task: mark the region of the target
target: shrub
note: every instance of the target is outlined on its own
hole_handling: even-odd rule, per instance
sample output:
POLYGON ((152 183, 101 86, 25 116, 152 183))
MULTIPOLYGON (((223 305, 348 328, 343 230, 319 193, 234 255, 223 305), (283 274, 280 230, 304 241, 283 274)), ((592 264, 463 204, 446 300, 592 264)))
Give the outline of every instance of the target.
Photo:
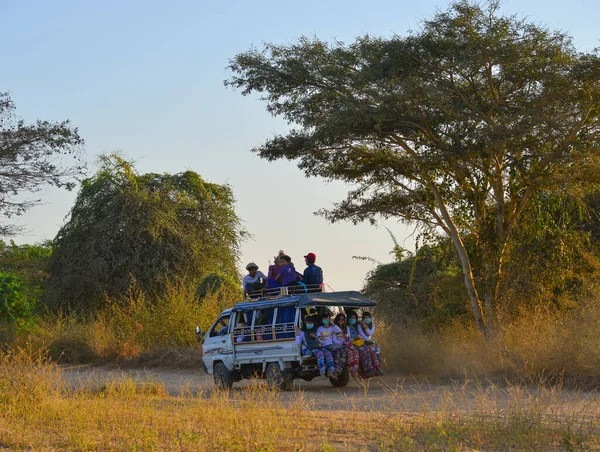
POLYGON ((35 307, 35 300, 28 296, 23 283, 17 275, 0 271, 0 324, 7 326, 14 326, 16 330, 29 328, 34 322, 33 314, 35 307))
POLYGON ((134 283, 124 296, 116 299, 107 299, 106 306, 91 320, 89 343, 91 349, 96 356, 107 359, 116 358, 131 358, 143 352, 158 348, 181 347, 197 347, 198 340, 194 333, 196 325, 200 325, 202 329, 206 329, 221 311, 239 299, 236 293, 222 288, 205 297, 200 303, 195 299, 191 290, 179 283, 169 283, 162 296, 153 300, 134 283))
POLYGON ((35 324, 24 338, 20 338, 19 344, 25 342, 37 352, 44 350, 49 358, 58 363, 85 363, 93 361, 95 356, 89 345, 90 331, 90 316, 76 315, 72 313, 68 315, 62 312, 57 313, 48 313, 38 318, 35 324))
POLYGON ((50 263, 50 276, 46 289, 46 302, 52 309, 69 308, 81 311, 101 308, 106 295, 115 299, 124 295, 133 280, 147 293, 163 295, 168 289, 168 278, 184 281, 195 287, 206 274, 215 270, 237 277, 236 260, 239 254, 239 245, 246 233, 234 209, 234 198, 230 186, 207 183, 197 174, 191 171, 175 174, 138 174, 132 165, 119 157, 114 155, 102 158, 102 166, 94 176, 84 181, 68 220, 57 234, 50 263))

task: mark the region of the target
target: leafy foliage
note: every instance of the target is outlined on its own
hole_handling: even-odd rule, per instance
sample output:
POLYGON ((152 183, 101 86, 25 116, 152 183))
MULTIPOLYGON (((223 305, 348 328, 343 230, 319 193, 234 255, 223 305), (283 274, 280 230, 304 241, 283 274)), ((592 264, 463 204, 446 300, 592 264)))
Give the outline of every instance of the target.
MULTIPOLYGON (((76 128, 71 127, 68 120, 58 123, 46 121, 38 121, 30 126, 15 116, 15 106, 8 94, 0 92, 0 168, 0 213, 7 217, 23 214, 26 210, 35 205, 39 200, 23 198, 23 193, 40 191, 45 184, 72 189, 75 185, 75 177, 83 174, 84 166, 81 160, 81 152, 83 141, 76 128), (72 166, 65 165, 63 160, 71 158, 75 161, 72 166)), ((0 236, 12 235, 20 231, 19 227, 10 224, 0 225, 0 236)))
POLYGON ((269 45, 237 55, 229 64, 234 76, 225 84, 242 90, 243 95, 260 92, 269 112, 298 126, 287 134, 275 137, 253 150, 265 159, 294 159, 307 175, 346 181, 356 186, 344 201, 321 213, 331 220, 374 221, 382 215, 419 223, 424 230, 441 230, 449 236, 458 254, 474 318, 482 334, 493 327, 503 299, 499 290, 503 283, 508 251, 528 209, 539 193, 561 186, 565 191, 600 182, 600 58, 597 52, 579 53, 568 36, 525 21, 498 15, 498 1, 483 5, 461 0, 424 23, 421 30, 406 37, 395 36, 390 39, 365 36, 350 44, 303 38, 290 46, 269 45), (467 236, 473 241, 469 250, 464 243, 467 236))
POLYGON ((35 311, 43 292, 43 286, 48 276, 48 264, 52 249, 49 243, 17 245, 12 241, 8 244, 0 240, 0 323, 2 323, 4 334, 16 330, 22 330, 30 328, 35 323, 35 311))
POLYGON ((52 243, 48 241, 40 243, 17 245, 12 239, 8 244, 0 240, 0 271, 7 272, 17 275, 24 282, 23 287, 29 297, 37 302, 42 295, 43 290, 43 286, 49 276, 48 269, 49 260, 52 253, 52 243))
POLYGON ((239 299, 243 296, 238 280, 228 275, 216 272, 213 272, 208 274, 201 280, 196 289, 195 294, 195 298, 201 301, 208 296, 218 292, 225 293, 237 293, 239 299))
POLYGON ((385 318, 387 323, 394 323, 400 320, 413 319, 420 320, 425 327, 438 327, 448 322, 450 318, 467 317, 469 313, 467 297, 462 280, 460 265, 447 239, 437 244, 422 246, 415 255, 399 259, 394 262, 379 265, 367 275, 364 292, 368 296, 378 302, 377 310, 381 318, 385 318))
POLYGON ((115 155, 102 158, 103 165, 95 176, 84 181, 68 220, 55 239, 55 249, 50 262, 50 277, 47 296, 49 307, 56 308, 70 307, 78 309, 95 305, 106 296, 110 297, 125 293, 134 279, 143 293, 161 295, 167 279, 195 287, 206 274, 216 271, 237 278, 236 261, 239 254, 239 245, 245 233, 233 208, 234 200, 230 187, 205 182, 199 175, 191 171, 174 175, 153 173, 138 175, 130 163, 115 155))
POLYGON ((600 238, 594 235, 593 231, 598 229, 598 206, 588 203, 584 198, 593 198, 595 194, 590 194, 581 199, 572 196, 556 189, 554 192, 543 192, 533 199, 524 213, 519 229, 515 231, 513 239, 508 248, 502 290, 507 310, 514 312, 521 307, 532 308, 537 305, 550 302, 558 309, 571 308, 575 303, 590 297, 600 273, 600 260, 598 253, 600 238))
POLYGON ((18 329, 24 329, 33 324, 33 318, 35 303, 28 295, 23 283, 18 276, 10 273, 0 272, 0 324, 4 326, 12 326, 18 329))
MULTIPOLYGON (((598 230, 600 206, 597 193, 587 194, 581 199, 556 191, 540 193, 530 204, 508 250, 502 289, 505 305, 504 316, 512 321, 527 312, 542 309, 560 316, 595 297, 598 290, 597 280, 600 273, 600 259, 598 255, 600 237, 594 234, 598 230)), ((461 268, 448 237, 428 238, 415 256, 397 254, 398 244, 390 231, 394 245, 392 254, 397 256, 394 262, 379 265, 367 275, 364 292, 378 302, 378 309, 388 320, 418 320, 420 325, 427 327, 444 325, 452 318, 464 319, 467 312, 466 293, 461 282, 461 268)), ((476 263, 480 258, 473 249, 473 237, 466 236, 465 245, 476 263)), ((475 279, 482 276, 475 273, 475 279)))

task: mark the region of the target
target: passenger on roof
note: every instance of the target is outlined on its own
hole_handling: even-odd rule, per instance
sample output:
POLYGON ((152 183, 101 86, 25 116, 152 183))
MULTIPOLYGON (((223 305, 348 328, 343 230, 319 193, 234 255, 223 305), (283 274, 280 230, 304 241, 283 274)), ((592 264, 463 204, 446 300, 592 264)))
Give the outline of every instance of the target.
POLYGON ((321 292, 323 283, 323 274, 322 270, 319 266, 315 265, 316 259, 316 253, 309 253, 305 256, 304 256, 307 267, 304 271, 303 278, 304 283, 308 288, 308 292, 321 292))
POLYGON ((295 268, 291 262, 291 258, 287 255, 280 256, 280 262, 284 264, 280 265, 279 273, 275 279, 277 282, 283 286, 292 286, 297 285, 297 281, 298 281, 295 268))
POLYGON ((273 263, 269 266, 269 270, 267 273, 267 279, 271 279, 275 280, 275 279, 279 273, 279 268, 280 266, 279 262, 281 258, 281 256, 285 256, 285 254, 282 249, 278 251, 277 256, 273 257, 273 263))
POLYGON ((251 261, 246 267, 249 273, 244 277, 242 281, 244 292, 245 294, 249 294, 251 296, 261 291, 265 288, 267 282, 267 278, 262 272, 258 270, 258 265, 251 261))
POLYGON ((280 257, 286 254, 283 250, 279 250, 278 255, 274 257, 274 263, 268 267, 267 282, 267 288, 274 288, 279 287, 282 285, 275 280, 279 274, 280 268, 283 264, 280 257))

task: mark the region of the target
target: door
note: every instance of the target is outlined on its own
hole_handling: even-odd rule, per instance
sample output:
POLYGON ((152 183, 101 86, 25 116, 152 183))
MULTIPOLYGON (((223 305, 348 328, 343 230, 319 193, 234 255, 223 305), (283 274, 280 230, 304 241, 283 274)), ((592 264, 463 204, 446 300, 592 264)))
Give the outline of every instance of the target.
POLYGON ((231 319, 231 312, 220 316, 210 329, 205 338, 203 345, 203 361, 209 373, 213 373, 213 365, 214 361, 223 361, 229 370, 233 370, 233 349, 231 343, 230 327, 231 319))

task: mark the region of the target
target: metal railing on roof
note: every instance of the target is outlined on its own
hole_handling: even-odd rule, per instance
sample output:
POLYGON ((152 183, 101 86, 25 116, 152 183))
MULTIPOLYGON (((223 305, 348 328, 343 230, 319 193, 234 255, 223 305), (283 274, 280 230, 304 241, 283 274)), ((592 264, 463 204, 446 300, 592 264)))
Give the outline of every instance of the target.
POLYGON ((246 292, 244 299, 248 301, 255 301, 272 299, 294 295, 299 295, 305 293, 314 293, 325 292, 323 284, 310 285, 298 284, 299 285, 285 286, 274 288, 266 288, 262 290, 250 291, 246 292))

